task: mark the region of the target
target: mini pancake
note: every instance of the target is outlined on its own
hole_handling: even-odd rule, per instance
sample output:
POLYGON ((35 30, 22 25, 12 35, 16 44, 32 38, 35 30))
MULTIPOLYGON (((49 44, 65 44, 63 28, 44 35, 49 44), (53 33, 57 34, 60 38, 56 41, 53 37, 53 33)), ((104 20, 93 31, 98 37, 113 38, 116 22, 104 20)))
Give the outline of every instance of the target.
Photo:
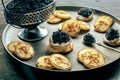
POLYGON ((100 16, 95 20, 94 25, 95 31, 100 32, 105 32, 109 30, 107 29, 109 29, 113 22, 112 18, 109 16, 100 16))
POLYGON ((50 56, 46 55, 39 57, 36 62, 36 64, 39 68, 52 69, 54 68, 50 61, 50 56))
POLYGON ((87 67, 90 68, 96 68, 102 66, 106 63, 106 59, 104 55, 103 55, 97 50, 93 48, 84 48, 80 50, 79 50, 77 54, 77 59, 87 67))
POLYGON ((68 58, 60 54, 55 53, 57 54, 52 54, 50 59, 51 63, 56 69, 65 70, 70 70, 72 67, 71 62, 67 59, 68 58))
POLYGON ((70 19, 72 20, 68 20, 64 22, 60 25, 59 26, 58 30, 59 29, 60 29, 65 32, 67 33, 72 37, 76 37, 80 31, 80 26, 78 21, 76 20, 74 20, 70 19))
POLYGON ((19 42, 20 41, 14 41, 10 42, 7 46, 7 49, 13 54, 15 54, 15 50, 16 46, 19 42))
POLYGON ((50 15, 47 20, 48 23, 54 23, 52 24, 60 22, 62 19, 63 18, 59 18, 54 15, 50 15))
POLYGON ((58 17, 63 19, 67 19, 71 18, 71 14, 69 12, 62 10, 56 10, 54 13, 54 15, 58 17))
POLYGON ((25 60, 31 59, 34 55, 34 49, 29 43, 25 42, 21 42, 17 45, 16 46, 15 53, 20 59, 25 60))
POLYGON ((80 26, 81 31, 82 30, 86 30, 86 31, 90 30, 90 27, 88 23, 83 21, 78 21, 80 26))

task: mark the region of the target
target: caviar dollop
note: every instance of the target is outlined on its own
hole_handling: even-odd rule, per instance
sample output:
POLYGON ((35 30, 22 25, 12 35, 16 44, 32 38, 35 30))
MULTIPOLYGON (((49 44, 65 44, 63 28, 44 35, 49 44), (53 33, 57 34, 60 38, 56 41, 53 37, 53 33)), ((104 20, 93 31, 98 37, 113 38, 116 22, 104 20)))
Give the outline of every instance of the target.
POLYGON ((116 30, 112 28, 106 32, 105 36, 107 40, 113 40, 119 38, 119 34, 118 30, 116 30))
POLYGON ((85 35, 83 39, 83 42, 86 44, 91 44, 95 42, 96 42, 96 41, 92 34, 89 33, 85 35))
POLYGON ((70 39, 70 38, 69 34, 66 33, 60 30, 59 31, 53 32, 52 39, 54 44, 55 43, 59 43, 59 44, 63 43, 67 43, 70 39))
POLYGON ((34 11, 49 4, 54 1, 52 0, 13 0, 7 4, 6 7, 10 12, 21 13, 34 11))
POLYGON ((89 8, 80 8, 79 12, 78 10, 78 15, 82 15, 84 17, 88 17, 92 14, 92 10, 89 8))

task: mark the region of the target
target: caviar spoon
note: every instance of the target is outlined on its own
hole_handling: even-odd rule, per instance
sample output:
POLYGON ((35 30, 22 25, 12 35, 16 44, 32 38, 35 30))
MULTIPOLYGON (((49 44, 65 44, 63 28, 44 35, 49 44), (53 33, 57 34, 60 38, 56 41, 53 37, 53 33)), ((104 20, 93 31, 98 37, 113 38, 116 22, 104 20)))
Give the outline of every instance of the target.
POLYGON ((96 41, 92 34, 89 33, 83 37, 83 43, 87 45, 95 45, 95 44, 106 48, 120 53, 120 50, 110 47, 100 43, 96 42, 96 41))

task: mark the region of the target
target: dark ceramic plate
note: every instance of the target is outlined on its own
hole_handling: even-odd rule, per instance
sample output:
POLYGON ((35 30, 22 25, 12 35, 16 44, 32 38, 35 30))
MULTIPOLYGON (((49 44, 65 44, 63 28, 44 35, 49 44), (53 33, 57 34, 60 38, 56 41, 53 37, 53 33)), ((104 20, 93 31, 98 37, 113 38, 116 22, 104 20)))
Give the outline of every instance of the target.
MULTIPOLYGON (((22 29, 19 29, 15 28, 10 25, 7 25, 2 35, 2 41, 4 46, 8 53, 9 54, 16 60, 19 61, 19 62, 29 66, 32 67, 39 69, 50 71, 65 72, 62 70, 50 70, 39 68, 37 67, 35 63, 38 57, 49 54, 49 52, 47 50, 47 46, 49 38, 52 34, 52 32, 57 31, 58 25, 61 23, 55 24, 49 24, 45 22, 39 26, 42 26, 40 27, 47 28, 49 32, 49 35, 48 33, 47 37, 40 41, 32 42, 28 42, 34 47, 35 51, 35 54, 33 58, 27 61, 25 61, 21 60, 9 52, 7 48, 7 44, 12 41, 22 41, 22 40, 18 38, 17 33, 22 29)), ((95 31, 94 30, 93 24, 94 24, 95 19, 99 16, 104 15, 108 15, 112 17, 114 21, 113 25, 110 27, 120 30, 120 22, 119 22, 120 20, 118 20, 111 15, 108 14, 110 13, 105 13, 101 11, 95 10, 93 8, 94 16, 92 20, 87 23, 89 23, 91 28, 90 27, 90 31, 86 32, 80 32, 77 38, 73 39, 74 46, 74 50, 71 52, 67 54, 63 54, 71 61, 72 65, 72 69, 69 71, 64 71, 66 72, 83 71, 92 70, 94 69, 89 69, 87 68, 82 64, 77 61, 77 54, 78 50, 82 49, 83 48, 90 47, 85 45, 84 45, 82 41, 84 35, 88 33, 90 33, 94 35, 96 39, 96 41, 100 43, 106 45, 103 42, 103 35, 104 37, 105 33, 99 33, 95 31)), ((103 66, 101 67, 103 67, 110 64, 114 62, 120 58, 120 53, 107 49, 103 47, 99 46, 98 47, 97 45, 93 47, 98 50, 106 57, 107 61, 107 63, 103 66)), ((56 7, 56 9, 61 10, 65 10, 70 12, 72 16, 72 19, 76 19, 77 13, 77 12, 81 7, 68 6, 64 7, 66 6, 62 6, 60 7, 56 7)), ((116 49, 120 49, 120 47, 115 47, 116 49)), ((95 68, 95 69, 99 69, 100 67, 99 68, 95 68)))

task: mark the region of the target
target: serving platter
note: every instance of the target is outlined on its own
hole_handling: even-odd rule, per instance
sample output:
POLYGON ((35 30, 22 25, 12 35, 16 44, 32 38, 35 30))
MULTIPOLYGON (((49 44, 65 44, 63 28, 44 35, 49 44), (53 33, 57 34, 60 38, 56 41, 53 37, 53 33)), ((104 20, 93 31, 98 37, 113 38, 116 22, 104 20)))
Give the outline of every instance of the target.
MULTIPOLYGON (((18 29, 9 24, 6 27, 3 32, 2 37, 2 41, 5 48, 9 55, 11 55, 12 58, 13 56, 13 58, 21 63, 26 65, 32 67, 39 69, 50 71, 64 72, 68 72, 81 71, 93 70, 94 69, 90 69, 86 67, 81 63, 77 60, 77 53, 80 49, 89 47, 94 48, 100 51, 106 58, 106 60, 107 60, 105 65, 97 68, 93 68, 96 69, 98 69, 105 66, 110 64, 114 62, 120 58, 120 53, 116 52, 111 50, 97 45, 93 46, 88 46, 84 44, 83 43, 83 38, 85 34, 89 33, 93 34, 93 35, 96 39, 97 42, 102 44, 105 45, 103 42, 103 38, 105 34, 106 33, 99 33, 94 30, 94 26, 93 25, 95 21, 95 19, 99 16, 104 15, 108 15, 112 17, 114 22, 111 27, 117 29, 120 33, 120 20, 117 19, 113 16, 108 13, 103 12, 98 10, 92 9, 94 14, 93 19, 87 23, 90 25, 90 31, 82 31, 78 34, 77 38, 72 38, 73 43, 74 47, 73 51, 69 53, 65 54, 62 55, 66 56, 69 59, 72 64, 72 69, 67 71, 61 70, 57 70, 53 69, 51 70, 40 68, 37 67, 35 63, 37 59, 41 56, 46 55, 50 55, 51 53, 47 50, 47 46, 49 41, 49 39, 54 31, 57 31, 58 29, 59 24, 60 24, 65 21, 61 21, 60 23, 54 24, 50 24, 46 22, 45 22, 42 24, 40 24, 40 27, 47 28, 49 33, 43 40, 39 41, 31 42, 27 42, 30 43, 32 45, 35 51, 35 54, 32 59, 25 61, 20 59, 14 55, 10 52, 8 51, 7 46, 9 42, 14 41, 24 41, 20 39, 17 34, 18 34, 19 31, 23 29, 18 29)), ((74 6, 60 6, 55 8, 58 10, 63 10, 68 11, 71 15, 71 19, 76 19, 77 15, 77 11, 82 7, 74 6)), ((118 49, 120 50, 120 47, 112 47, 118 49)))

